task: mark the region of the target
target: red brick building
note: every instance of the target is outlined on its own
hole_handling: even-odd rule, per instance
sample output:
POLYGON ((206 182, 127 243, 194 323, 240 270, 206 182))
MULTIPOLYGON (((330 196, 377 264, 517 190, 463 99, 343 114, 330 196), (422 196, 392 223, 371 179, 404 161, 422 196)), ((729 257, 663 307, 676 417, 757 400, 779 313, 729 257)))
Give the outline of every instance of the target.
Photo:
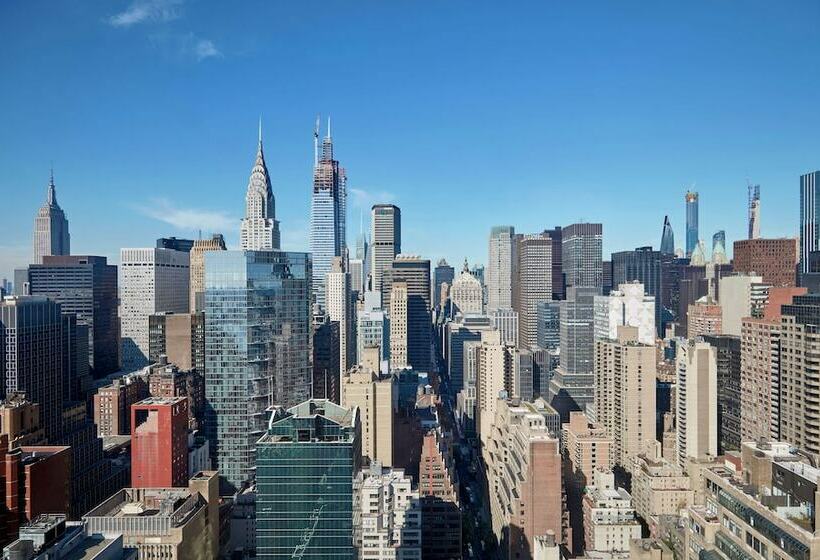
POLYGON ((733 268, 735 272, 750 274, 754 273, 763 277, 763 282, 774 287, 796 287, 796 274, 798 258, 798 240, 794 238, 776 238, 768 239, 758 238, 734 241, 733 268))
POLYGON ((187 438, 189 415, 188 401, 187 397, 162 397, 146 399, 131 406, 132 488, 150 488, 183 487, 187 485, 188 475, 188 451, 187 438))

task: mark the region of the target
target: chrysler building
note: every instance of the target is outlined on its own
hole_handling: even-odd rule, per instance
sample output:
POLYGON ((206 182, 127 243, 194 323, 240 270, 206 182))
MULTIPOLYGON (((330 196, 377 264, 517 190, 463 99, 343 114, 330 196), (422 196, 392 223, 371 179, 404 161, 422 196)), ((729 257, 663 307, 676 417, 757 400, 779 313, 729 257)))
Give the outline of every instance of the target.
POLYGON ((280 249, 280 240, 279 223, 275 218, 275 202, 268 170, 265 163, 263 150, 261 118, 259 128, 258 149, 255 162, 250 177, 246 197, 246 214, 241 223, 241 248, 248 250, 280 249))

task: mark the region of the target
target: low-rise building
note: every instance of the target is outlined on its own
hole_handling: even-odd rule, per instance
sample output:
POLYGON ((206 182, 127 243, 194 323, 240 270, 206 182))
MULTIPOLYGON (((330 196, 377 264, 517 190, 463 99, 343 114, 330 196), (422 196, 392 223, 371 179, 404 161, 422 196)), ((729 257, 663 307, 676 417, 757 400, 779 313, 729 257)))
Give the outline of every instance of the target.
POLYGON ((638 455, 632 478, 632 496, 636 514, 642 518, 648 526, 652 537, 657 535, 659 518, 666 515, 679 516, 682 510, 694 504, 694 492, 691 487, 690 479, 677 464, 656 456, 638 455))
POLYGON ((629 552, 630 540, 641 538, 641 528, 636 519, 630 494, 624 488, 615 488, 614 473, 599 470, 594 473, 593 485, 589 486, 583 500, 585 547, 586 552, 610 553, 629 552))

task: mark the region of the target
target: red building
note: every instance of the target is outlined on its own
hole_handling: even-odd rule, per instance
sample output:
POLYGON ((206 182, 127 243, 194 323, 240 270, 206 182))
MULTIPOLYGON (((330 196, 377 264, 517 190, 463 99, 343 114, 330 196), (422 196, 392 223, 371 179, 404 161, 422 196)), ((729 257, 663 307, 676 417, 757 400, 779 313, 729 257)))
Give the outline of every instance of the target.
POLYGON ((146 399, 131 406, 131 418, 132 488, 143 488, 186 487, 188 479, 188 444, 187 437, 189 416, 188 401, 187 397, 161 397, 146 399))
POLYGON ((758 238, 735 241, 733 259, 734 271, 750 274, 754 273, 762 276, 763 282, 774 287, 794 287, 796 283, 796 274, 798 258, 798 240, 794 238, 775 238, 769 239, 758 238))

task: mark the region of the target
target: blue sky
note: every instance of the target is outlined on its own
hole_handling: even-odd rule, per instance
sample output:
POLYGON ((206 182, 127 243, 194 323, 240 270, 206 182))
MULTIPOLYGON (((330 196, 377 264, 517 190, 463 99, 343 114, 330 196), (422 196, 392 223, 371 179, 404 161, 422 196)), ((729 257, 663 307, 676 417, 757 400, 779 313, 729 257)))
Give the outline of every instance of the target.
POLYGON ((71 220, 72 252, 117 256, 120 246, 151 246, 159 235, 195 236, 198 229, 220 231, 236 246, 246 187, 255 151, 257 118, 262 114, 266 150, 286 249, 307 249, 313 125, 316 113, 332 114, 336 153, 348 172, 352 194, 349 208, 351 239, 358 230, 359 209, 387 200, 403 207, 403 250, 453 262, 486 260, 486 237, 493 224, 512 224, 525 233, 582 220, 604 222, 605 253, 659 242, 663 215, 670 214, 678 246, 683 245, 684 189, 693 183, 701 196, 701 237, 725 228, 729 242, 745 234, 746 179, 762 184, 762 231, 765 236, 797 235, 799 174, 820 168, 820 4, 816 2, 595 2, 253 2, 231 3, 179 0, 139 0, 119 2, 2 2, 0 10, 0 277, 29 260, 33 216, 44 199, 50 164, 53 160, 59 200, 71 220))

